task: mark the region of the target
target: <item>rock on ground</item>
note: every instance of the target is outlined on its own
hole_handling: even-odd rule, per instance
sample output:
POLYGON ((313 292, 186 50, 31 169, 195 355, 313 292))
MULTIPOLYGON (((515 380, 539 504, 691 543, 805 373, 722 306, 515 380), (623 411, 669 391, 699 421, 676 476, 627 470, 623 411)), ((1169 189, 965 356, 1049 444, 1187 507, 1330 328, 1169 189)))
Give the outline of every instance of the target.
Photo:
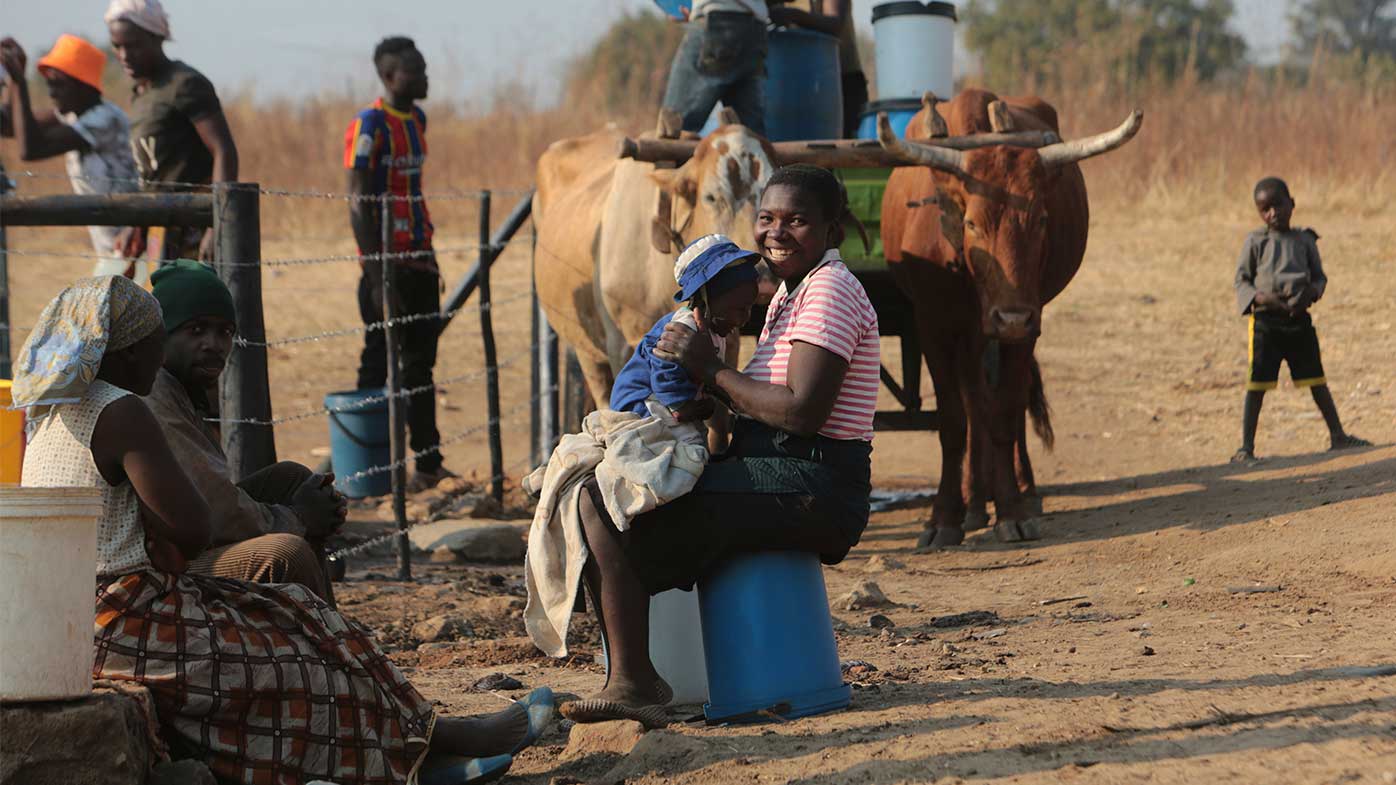
POLYGON ((863 567, 863 572, 868 573, 878 573, 904 569, 905 563, 895 558, 881 554, 876 554, 869 558, 865 563, 863 567))
POLYGON ((647 732, 640 722, 632 720, 617 720, 597 723, 579 723, 573 726, 569 733, 567 746, 560 757, 564 760, 571 760, 596 754, 610 753, 624 755, 629 754, 638 744, 647 732))
POLYGON ((460 519, 448 519, 413 527, 409 531, 409 538, 415 550, 428 555, 442 548, 449 549, 465 561, 479 562, 517 563, 522 561, 526 547, 527 525, 460 519))
POLYGON ((860 582, 846 595, 837 600, 837 606, 845 610, 855 610, 889 605, 890 601, 875 582, 865 580, 860 582))
POLYGON ((413 625, 412 634, 419 642, 428 643, 442 641, 464 636, 468 637, 471 633, 469 626, 457 617, 446 615, 437 615, 413 625))
POLYGON ((89 698, 81 700, 6 704, 0 707, 0 785, 47 785, 52 782, 67 785, 142 785, 155 755, 149 735, 146 717, 137 699, 114 691, 97 689, 89 698))
POLYGON ((660 777, 677 777, 674 781, 685 780, 681 773, 700 768, 710 762, 714 755, 711 745, 704 740, 669 730, 660 729, 648 733, 636 743, 627 756, 597 781, 605 785, 615 785, 653 775, 660 777))

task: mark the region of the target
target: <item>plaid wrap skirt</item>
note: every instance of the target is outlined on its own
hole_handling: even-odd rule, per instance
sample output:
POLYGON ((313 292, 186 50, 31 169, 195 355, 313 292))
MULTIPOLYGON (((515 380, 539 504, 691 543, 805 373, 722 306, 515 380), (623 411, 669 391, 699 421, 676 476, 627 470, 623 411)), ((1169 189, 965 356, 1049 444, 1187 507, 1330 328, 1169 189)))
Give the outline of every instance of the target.
POLYGON ((151 691, 165 738, 177 752, 203 759, 220 781, 265 785, 281 785, 323 779, 345 785, 370 785, 408 783, 425 752, 436 719, 430 703, 410 684, 362 626, 345 618, 299 584, 265 585, 199 575, 165 573, 148 569, 114 578, 99 578, 96 594, 94 677, 139 683, 151 691))

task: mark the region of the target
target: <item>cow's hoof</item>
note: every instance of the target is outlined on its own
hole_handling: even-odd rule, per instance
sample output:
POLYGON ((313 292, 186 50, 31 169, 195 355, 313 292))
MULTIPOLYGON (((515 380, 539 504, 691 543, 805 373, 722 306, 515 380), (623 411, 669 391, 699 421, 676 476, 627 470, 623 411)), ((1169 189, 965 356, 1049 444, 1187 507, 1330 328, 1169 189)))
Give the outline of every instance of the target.
POLYGON ((1022 497, 1021 501, 1024 514, 1029 517, 1038 517, 1043 515, 1043 501, 1041 496, 1035 495, 1026 495, 1022 497))
POLYGON ((1001 521, 994 526, 994 533, 999 542, 1011 543, 1041 539, 1041 529, 1037 521, 1032 519, 1017 521, 1001 521))
POLYGON ((990 518, 986 510, 982 509, 971 509, 966 513, 963 525, 963 531, 977 531, 988 527, 990 518))
POLYGON ((964 533, 962 529, 946 527, 934 527, 924 530, 918 540, 917 550, 920 551, 960 545, 964 539, 964 533))

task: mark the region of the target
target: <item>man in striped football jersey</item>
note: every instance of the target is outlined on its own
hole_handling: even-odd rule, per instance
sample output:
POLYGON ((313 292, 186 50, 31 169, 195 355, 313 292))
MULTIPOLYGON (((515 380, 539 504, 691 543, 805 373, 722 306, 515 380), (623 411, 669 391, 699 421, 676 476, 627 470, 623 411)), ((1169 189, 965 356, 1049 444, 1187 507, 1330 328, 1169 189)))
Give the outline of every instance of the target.
MULTIPOLYGON (((350 200, 350 219, 361 257, 362 274, 357 294, 362 322, 370 324, 383 321, 382 256, 393 266, 397 316, 433 314, 439 310, 439 272, 432 247, 433 227, 422 190, 423 168, 426 156, 426 116, 416 102, 427 97, 428 83, 425 60, 411 39, 398 36, 383 39, 374 50, 374 63, 385 90, 384 95, 356 115, 346 131, 344 164, 348 172, 349 192, 361 198, 350 200), (386 248, 382 225, 385 196, 388 225, 386 248)), ((407 322, 401 329, 402 388, 418 390, 408 398, 407 414, 411 449, 417 456, 410 491, 433 487, 450 474, 442 465, 436 421, 433 375, 440 325, 436 317, 407 322)), ((386 330, 366 330, 358 374, 358 388, 382 388, 386 382, 386 330)))

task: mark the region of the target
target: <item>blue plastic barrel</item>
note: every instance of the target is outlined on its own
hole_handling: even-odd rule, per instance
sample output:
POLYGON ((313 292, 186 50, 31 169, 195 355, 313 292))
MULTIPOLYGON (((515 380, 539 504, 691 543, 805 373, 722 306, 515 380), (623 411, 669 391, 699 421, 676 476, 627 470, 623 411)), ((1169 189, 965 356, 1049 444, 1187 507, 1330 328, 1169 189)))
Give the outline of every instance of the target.
POLYGON ((767 74, 765 89, 767 138, 771 141, 841 138, 843 131, 843 102, 838 40, 835 36, 808 30, 779 28, 771 31, 768 41, 767 74))
MULTIPOLYGON (((766 108, 765 113, 766 138, 771 141, 839 139, 842 135, 843 100, 837 38, 823 33, 798 29, 776 28, 769 33, 765 89, 766 108)), ((717 128, 717 108, 699 133, 706 135, 717 128)))
POLYGON ((920 99, 890 99, 870 102, 860 116, 860 121, 857 132, 857 139, 877 139, 877 116, 879 112, 886 112, 893 130, 899 138, 904 138, 907 124, 922 107, 920 99))
POLYGON ((332 465, 336 476, 335 487, 348 497, 357 498, 386 495, 391 489, 391 473, 386 471, 358 477, 353 477, 366 469, 391 464, 388 406, 383 388, 366 389, 328 393, 323 401, 329 412, 329 429, 332 465))
POLYGON ((790 719, 845 708, 851 701, 851 688, 843 683, 821 564, 814 554, 787 551, 744 554, 725 562, 698 583, 700 609, 709 699, 703 710, 710 721, 759 722, 765 718, 754 713, 771 709, 790 719))

